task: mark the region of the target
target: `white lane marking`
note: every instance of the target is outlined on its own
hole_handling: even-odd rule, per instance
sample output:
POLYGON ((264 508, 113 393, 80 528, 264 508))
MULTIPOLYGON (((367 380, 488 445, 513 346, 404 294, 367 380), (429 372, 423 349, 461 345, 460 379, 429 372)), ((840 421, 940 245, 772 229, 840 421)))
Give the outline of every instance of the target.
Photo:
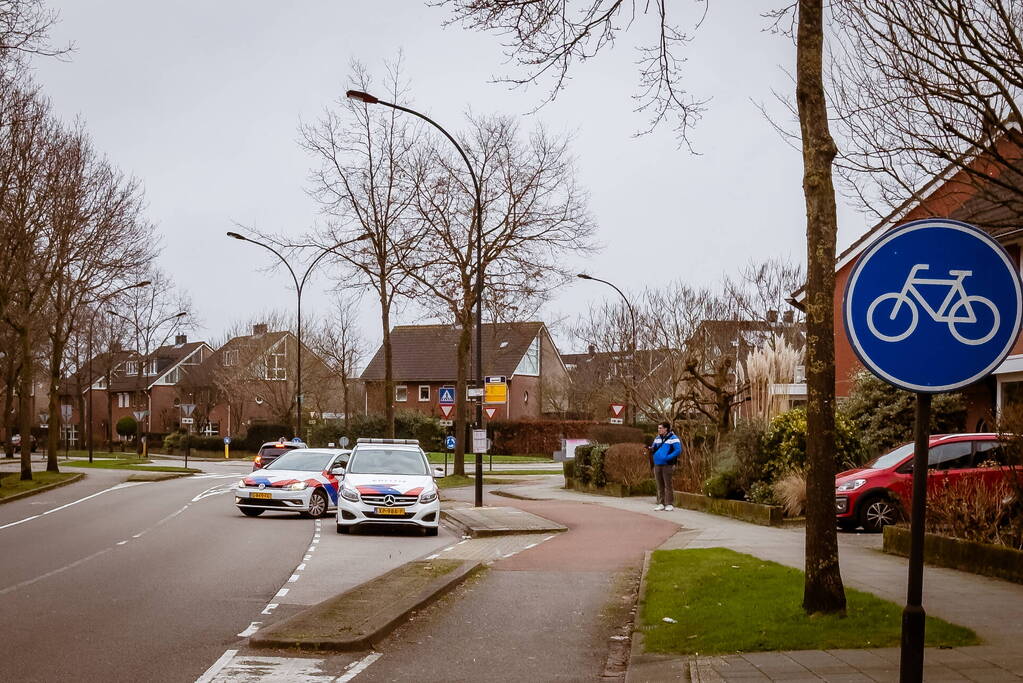
POLYGON ((259 629, 262 624, 262 622, 253 621, 255 622, 251 622, 249 626, 241 632, 236 635, 239 637, 248 637, 256 633, 259 629))
POLYGON ((442 552, 446 552, 451 550, 455 548, 455 546, 449 546, 451 547, 444 548, 442 552))
POLYGON ((126 540, 125 540, 117 543, 118 546, 120 546, 124 545, 129 542, 126 540))
POLYGON ((529 549, 537 546, 539 544, 537 543, 533 543, 526 546, 525 546, 524 550, 527 549, 529 549))
POLYGON ((517 553, 512 552, 514 553, 509 553, 502 556, 502 559, 505 559, 511 557, 517 553))
POLYGON ((553 539, 555 536, 556 535, 551 535, 544 538, 543 541, 545 541, 553 539))
POLYGON ((289 591, 289 589, 285 588, 281 588, 274 597, 283 597, 287 595, 289 591))
POLYGON ((440 554, 433 554, 426 557, 425 560, 430 560, 435 559, 440 556, 438 555, 440 554))
POLYGON ((132 536, 133 539, 136 539, 142 536, 144 532, 141 532, 132 536))
POLYGON ((229 485, 219 484, 206 490, 192 498, 190 502, 196 502, 205 498, 230 492, 234 490, 234 485, 229 485))
POLYGON ((113 549, 114 548, 110 547, 96 552, 62 567, 38 576, 13 585, 0 590, 0 596, 18 589, 63 572, 86 562, 113 549))
POLYGON ((310 546, 307 550, 308 553, 314 552, 316 550, 316 546, 310 545, 310 546))
POLYGON ((463 540, 456 544, 457 545, 461 545, 469 541, 468 537, 467 539, 463 540))
POLYGON ((229 649, 195 682, 198 683, 208 683, 213 680, 215 676, 219 673, 221 669, 229 663, 238 652, 238 650, 229 649))
POLYGON ((339 678, 335 679, 335 683, 346 683, 351 680, 382 656, 382 653, 377 652, 371 654, 351 665, 347 672, 339 678))
POLYGON ((302 571, 306 568, 306 564, 304 563, 302 564, 300 564, 296 569, 296 571, 302 571))
POLYGON ((112 491, 125 488, 143 483, 144 482, 134 482, 132 483, 123 483, 107 489, 98 492, 58 507, 30 517, 0 526, 0 530, 16 526, 52 513, 60 511, 77 504, 83 502, 112 491))
POLYGON ((277 607, 279 606, 278 603, 269 603, 260 614, 268 615, 277 607))
POLYGON ((300 578, 298 574, 294 574, 289 577, 288 582, 291 583, 295 582, 300 578))
POLYGON ((311 555, 307 554, 306 554, 303 559, 303 561, 308 561, 311 559, 311 555))
POLYGON ((314 545, 319 543, 319 539, 314 539, 312 542, 314 545))

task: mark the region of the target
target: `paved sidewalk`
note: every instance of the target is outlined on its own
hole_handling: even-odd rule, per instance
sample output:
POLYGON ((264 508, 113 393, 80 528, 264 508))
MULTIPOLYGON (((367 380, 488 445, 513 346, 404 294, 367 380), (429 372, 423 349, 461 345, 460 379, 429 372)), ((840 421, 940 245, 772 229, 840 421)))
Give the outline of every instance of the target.
MULTIPOLYGON (((944 650, 928 649, 925 654, 925 680, 1023 681, 1023 585, 943 568, 926 567, 924 574, 924 606, 928 614, 974 629, 984 643, 979 646, 944 650)), ((688 667, 692 680, 898 680, 898 653, 897 649, 759 653, 732 656, 675 660, 651 679, 631 674, 628 680, 680 680, 688 667)), ((802 570, 804 560, 804 529, 763 527, 694 511, 653 512, 649 499, 624 499, 584 494, 565 490, 556 476, 541 483, 513 487, 516 494, 551 500, 579 500, 678 522, 685 529, 666 541, 660 548, 725 547, 802 570)), ((840 558, 844 584, 901 604, 905 603, 908 560, 882 553, 880 535, 840 533, 840 558)))

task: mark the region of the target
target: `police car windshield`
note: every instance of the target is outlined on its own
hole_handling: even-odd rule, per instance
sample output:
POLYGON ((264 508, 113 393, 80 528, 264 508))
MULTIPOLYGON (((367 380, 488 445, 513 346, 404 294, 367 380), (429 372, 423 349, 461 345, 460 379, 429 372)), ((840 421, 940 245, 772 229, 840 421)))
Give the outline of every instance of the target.
POLYGON ((322 453, 314 451, 297 449, 283 454, 273 462, 264 468, 269 470, 325 471, 335 455, 328 453, 322 453))
POLYGON ((425 460, 418 450, 372 448, 374 449, 359 449, 354 453, 349 467, 347 471, 354 474, 385 474, 408 475, 428 475, 427 468, 425 460))

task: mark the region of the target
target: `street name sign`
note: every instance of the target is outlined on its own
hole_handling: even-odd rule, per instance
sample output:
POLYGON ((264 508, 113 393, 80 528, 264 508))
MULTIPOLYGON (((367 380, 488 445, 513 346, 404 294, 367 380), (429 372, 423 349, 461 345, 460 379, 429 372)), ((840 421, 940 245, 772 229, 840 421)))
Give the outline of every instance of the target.
POLYGON ((484 395, 484 388, 467 388, 467 398, 482 398, 484 395))
POLYGON ((454 405, 455 401, 455 387, 451 386, 441 386, 438 391, 438 403, 441 405, 454 405))
POLYGON ((891 384, 913 392, 930 393, 953 391, 979 380, 991 373, 1008 354, 1019 335, 1023 298, 1018 270, 1005 250, 986 233, 970 225, 946 219, 927 219, 908 223, 887 232, 867 248, 853 268, 846 286, 843 308, 846 334, 857 356, 870 371, 891 384))

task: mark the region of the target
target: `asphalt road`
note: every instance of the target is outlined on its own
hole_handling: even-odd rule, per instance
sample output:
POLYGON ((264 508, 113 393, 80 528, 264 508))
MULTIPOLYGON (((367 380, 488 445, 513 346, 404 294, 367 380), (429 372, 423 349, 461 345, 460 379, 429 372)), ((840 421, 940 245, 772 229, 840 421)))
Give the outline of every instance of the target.
POLYGON ((227 488, 251 467, 246 463, 201 463, 208 474, 156 483, 124 483, 124 471, 90 470, 84 481, 0 506, 0 641, 3 645, 3 679, 22 681, 194 681, 229 649, 245 641, 240 636, 451 541, 445 531, 437 538, 389 534, 335 535, 330 516, 320 523, 294 515, 268 514, 253 519, 238 514, 227 488))

